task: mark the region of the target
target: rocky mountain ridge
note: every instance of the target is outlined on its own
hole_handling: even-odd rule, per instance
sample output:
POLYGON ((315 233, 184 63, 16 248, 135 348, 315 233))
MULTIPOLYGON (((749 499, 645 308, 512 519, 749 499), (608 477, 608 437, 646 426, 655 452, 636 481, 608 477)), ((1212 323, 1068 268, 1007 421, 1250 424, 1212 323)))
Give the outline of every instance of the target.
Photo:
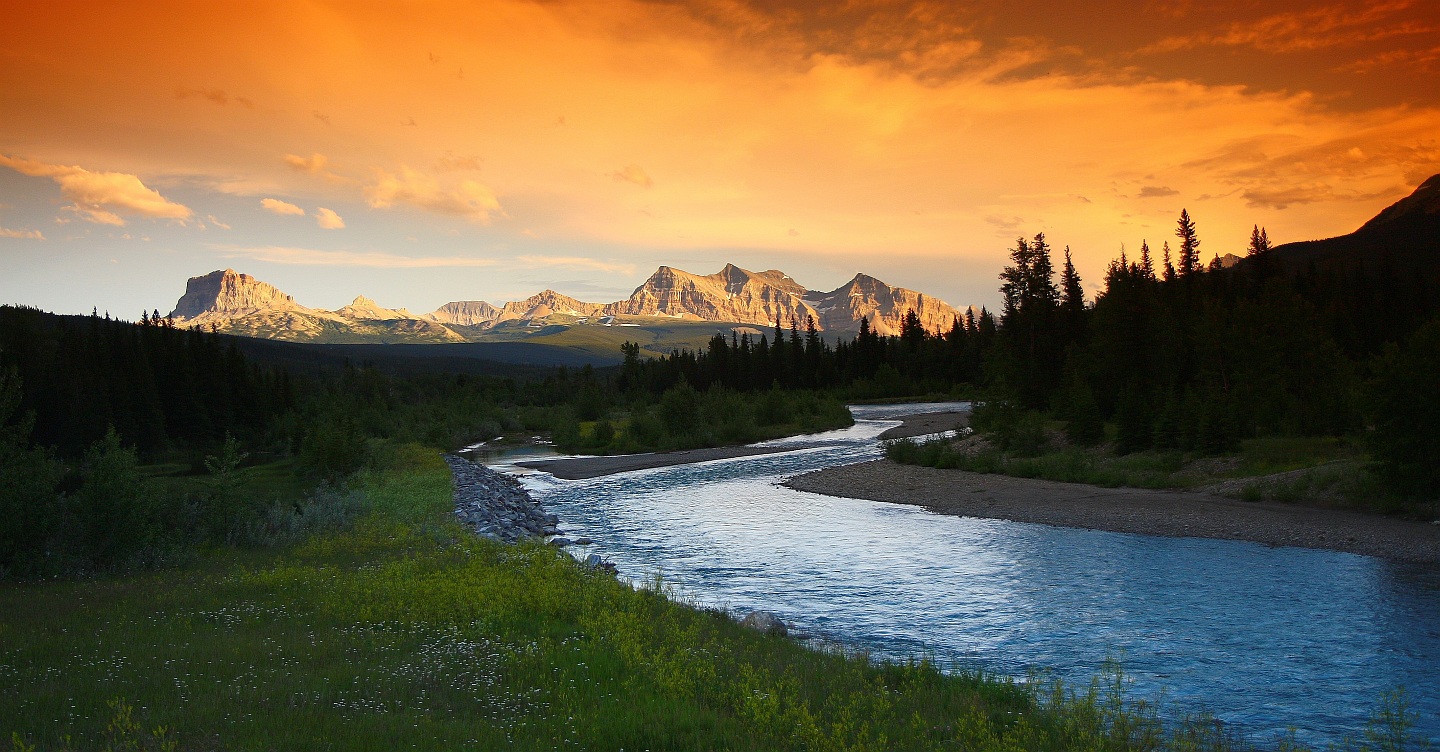
POLYGON ((612 325, 622 320, 665 318, 687 321, 759 325, 805 326, 812 318, 819 330, 842 332, 856 330, 863 316, 879 334, 897 334, 906 315, 913 310, 928 330, 946 330, 962 312, 931 296, 891 285, 860 273, 844 286, 828 292, 809 290, 779 270, 754 272, 729 264, 713 275, 698 275, 663 265, 625 300, 604 304, 581 301, 550 290, 496 307, 486 301, 454 301, 426 314, 414 314, 403 308, 387 308, 362 295, 335 312, 305 307, 280 290, 249 275, 226 269, 190 279, 171 316, 182 326, 194 325, 240 335, 300 341, 460 342, 484 339, 487 333, 505 326, 542 327, 549 325, 612 325))

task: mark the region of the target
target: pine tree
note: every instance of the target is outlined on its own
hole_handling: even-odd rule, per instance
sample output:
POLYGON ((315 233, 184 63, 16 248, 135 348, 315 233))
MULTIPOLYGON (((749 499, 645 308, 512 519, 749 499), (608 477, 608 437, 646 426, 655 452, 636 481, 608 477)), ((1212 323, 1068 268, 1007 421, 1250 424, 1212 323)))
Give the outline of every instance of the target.
POLYGON ((1170 247, 1167 241, 1163 243, 1163 279, 1167 282, 1171 282, 1175 280, 1177 276, 1176 270, 1172 263, 1172 255, 1170 247))
POLYGON ((1065 250, 1063 271, 1061 277, 1061 302, 1060 307, 1063 324, 1065 344, 1073 343, 1081 338, 1083 334, 1086 312, 1083 286, 1081 278, 1073 263, 1070 249, 1067 245, 1065 250))
POLYGON ((1263 255, 1271 249, 1270 241, 1264 228, 1259 228, 1258 225, 1252 225, 1252 233, 1247 253, 1248 257, 1255 257, 1263 255))
POLYGON ((1181 214, 1177 222, 1176 236, 1180 239, 1179 260, 1178 272, 1181 277, 1192 275, 1200 270, 1198 259, 1198 249, 1200 242, 1196 233, 1196 227, 1187 210, 1182 208, 1181 214))
POLYGON ((1156 276, 1155 269, 1147 241, 1142 240, 1141 253, 1139 267, 1144 278, 1150 281, 1156 281, 1156 276))
POLYGON ((1008 352, 1006 379, 1017 388, 1022 403, 1032 407, 1043 406, 1059 382, 1063 345, 1056 331, 1061 294, 1054 281, 1054 271, 1044 233, 1039 233, 1030 241, 1020 237, 1011 253, 1012 265, 1005 266, 1000 276, 1004 307, 1001 318, 1002 339, 1008 352))

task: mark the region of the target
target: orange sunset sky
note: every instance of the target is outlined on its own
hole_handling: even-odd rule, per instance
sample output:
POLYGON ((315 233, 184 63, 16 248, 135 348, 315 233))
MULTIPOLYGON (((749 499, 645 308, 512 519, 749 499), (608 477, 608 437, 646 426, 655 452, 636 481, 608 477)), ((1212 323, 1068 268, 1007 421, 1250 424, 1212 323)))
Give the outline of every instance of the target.
POLYGON ((661 263, 708 274, 729 260, 751 269, 780 268, 811 288, 831 290, 859 271, 960 304, 997 304, 996 277, 1016 236, 1044 231, 1056 247, 1070 246, 1091 291, 1119 248, 1171 240, 1176 214, 1188 207, 1200 230, 1202 256, 1242 251, 1253 223, 1281 242, 1346 234, 1440 168, 1440 5, 1433 0, 1330 0, 854 2, 301 2, 0 2, 0 300, 76 314, 95 306, 125 318, 173 306, 187 277, 230 266, 275 284, 308 305, 335 309, 361 292, 388 306, 428 311, 449 300, 521 298, 546 287, 589 301, 619 300, 661 263))

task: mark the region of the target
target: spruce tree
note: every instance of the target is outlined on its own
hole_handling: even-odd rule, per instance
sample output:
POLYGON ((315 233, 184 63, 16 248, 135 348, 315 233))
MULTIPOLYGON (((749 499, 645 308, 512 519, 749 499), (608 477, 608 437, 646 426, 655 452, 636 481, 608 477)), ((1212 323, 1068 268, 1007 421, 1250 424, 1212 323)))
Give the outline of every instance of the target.
POLYGON ((1142 274, 1148 281, 1156 281, 1156 275, 1153 261, 1147 241, 1142 240, 1140 261, 1139 262, 1139 267, 1142 274))
POLYGON ((1178 273, 1181 277, 1192 275, 1200 270, 1198 259, 1198 249, 1200 242, 1196 233, 1195 223, 1191 219, 1187 210, 1183 208, 1177 223, 1176 235, 1180 240, 1178 273))

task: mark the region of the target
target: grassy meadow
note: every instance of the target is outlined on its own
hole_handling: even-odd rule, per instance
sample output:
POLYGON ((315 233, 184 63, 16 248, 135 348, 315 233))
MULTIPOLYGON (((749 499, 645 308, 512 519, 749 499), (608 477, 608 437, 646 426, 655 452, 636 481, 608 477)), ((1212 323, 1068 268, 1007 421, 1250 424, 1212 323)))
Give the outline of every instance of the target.
MULTIPOLYGON (((436 452, 419 445, 391 445, 345 489, 359 510, 294 542, 242 549, 218 546, 173 569, 89 579, 0 585, 0 741, 14 749, 340 749, 863 750, 914 749, 1016 750, 1229 749, 1235 743, 1205 720, 1162 726, 1152 704, 1126 699, 1124 678, 1113 666, 1091 686, 1071 689, 1050 680, 1019 683, 968 672, 942 673, 934 663, 877 664, 862 654, 810 649, 790 639, 749 632, 726 613, 678 604, 660 581, 638 589, 538 542, 508 546, 477 539, 451 520, 450 474, 436 452)), ((283 472, 261 466, 244 470, 240 487, 275 494, 293 493, 283 472)))

